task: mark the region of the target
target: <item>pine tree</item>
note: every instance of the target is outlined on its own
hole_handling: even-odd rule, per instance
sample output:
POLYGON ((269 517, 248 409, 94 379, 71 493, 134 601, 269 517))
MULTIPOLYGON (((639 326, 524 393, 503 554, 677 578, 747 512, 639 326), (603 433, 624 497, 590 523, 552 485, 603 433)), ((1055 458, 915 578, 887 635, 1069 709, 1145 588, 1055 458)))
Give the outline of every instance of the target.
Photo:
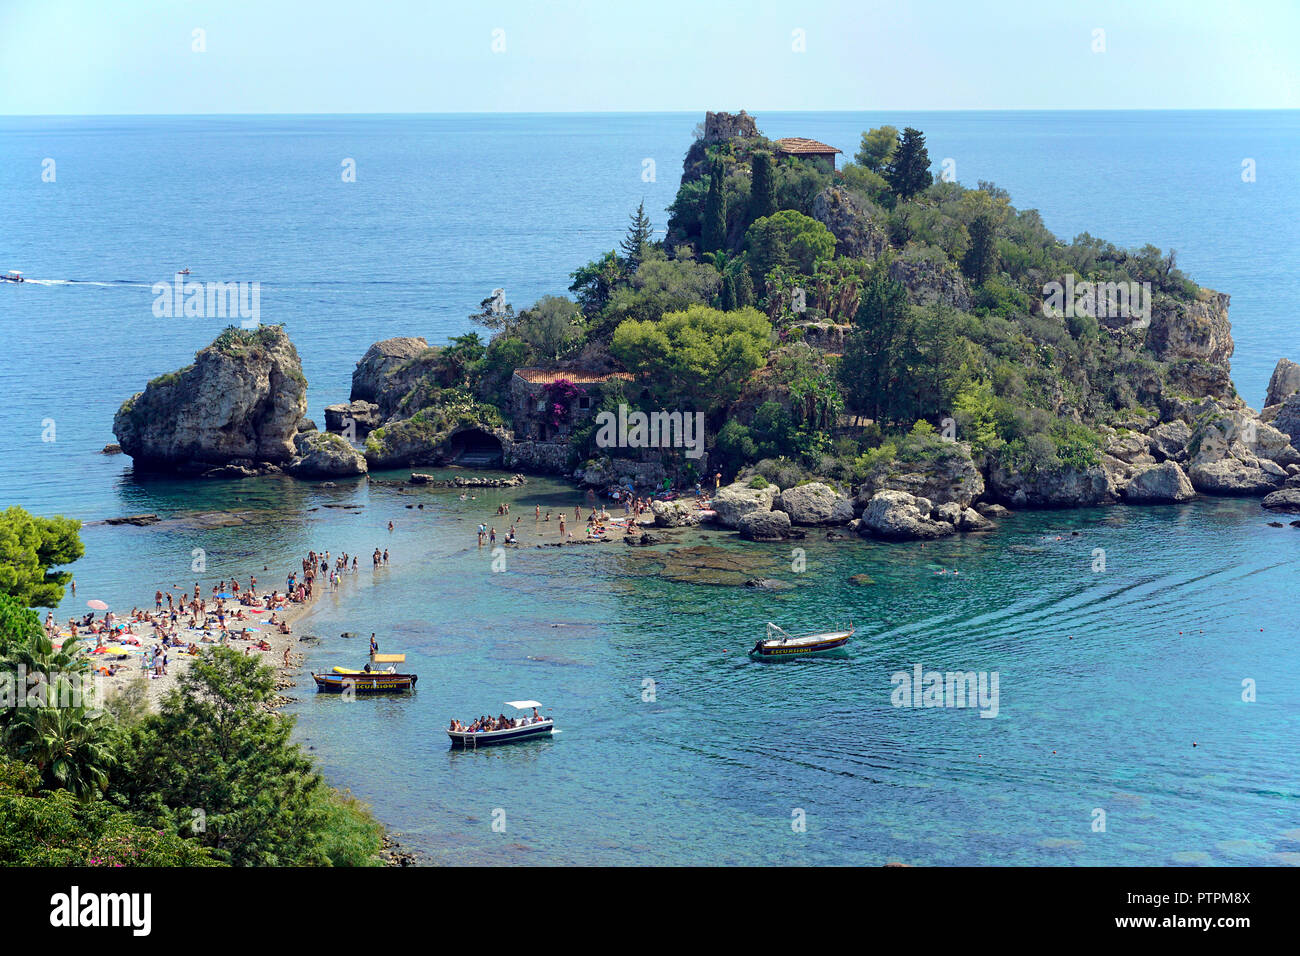
POLYGON ((725 197, 723 191, 722 168, 720 163, 715 163, 712 167, 709 186, 705 201, 702 222, 701 251, 705 253, 716 251, 724 247, 726 239, 726 212, 725 197))
POLYGON ((748 222, 771 215, 776 211, 772 162, 771 154, 763 151, 754 153, 752 160, 752 180, 748 222))
POLYGON ((644 211, 643 199, 635 213, 630 216, 630 223, 627 235, 620 243, 627 274, 634 274, 644 258, 646 247, 650 244, 652 233, 652 223, 644 211))
POLYGON ((908 126, 900 136, 898 146, 886 169, 886 178, 892 191, 899 200, 906 200, 927 188, 933 183, 930 171, 930 160, 926 149, 924 134, 908 126))

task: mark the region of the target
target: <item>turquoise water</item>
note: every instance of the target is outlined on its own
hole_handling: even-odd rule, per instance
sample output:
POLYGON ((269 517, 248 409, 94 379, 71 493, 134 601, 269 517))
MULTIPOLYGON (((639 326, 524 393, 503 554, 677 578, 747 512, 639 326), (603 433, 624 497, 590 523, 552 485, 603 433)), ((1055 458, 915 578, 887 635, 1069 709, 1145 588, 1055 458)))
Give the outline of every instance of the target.
MULTIPOLYGON (((217 333, 218 321, 154 319, 150 286, 188 265, 197 277, 262 281, 262 321, 285 321, 304 359, 312 413, 346 396, 352 365, 371 341, 394 334, 455 335, 490 288, 504 284, 516 306, 565 289, 568 271, 615 243, 641 197, 661 226, 696 115, 0 119, 0 264, 42 281, 0 290, 8 428, 0 429, 0 502, 87 519, 154 511, 167 520, 148 528, 89 525, 65 617, 93 596, 123 607, 147 601, 156 586, 193 584, 193 550, 204 549, 207 582, 234 574, 274 581, 308 548, 363 554, 388 546, 394 563, 324 597, 298 630, 321 635, 311 666, 356 665, 372 630, 387 650, 405 650, 422 683, 413 697, 348 703, 300 688, 290 709, 333 784, 352 788, 407 842, 436 862, 712 863, 1058 863, 1281 862, 1300 849, 1294 745, 1300 719, 1294 609, 1300 530, 1269 527, 1256 501, 1206 501, 1185 506, 1015 515, 998 533, 925 546, 808 540, 801 573, 788 546, 737 546, 727 535, 704 538, 792 588, 776 593, 666 578, 654 553, 615 545, 512 551, 498 574, 472 532, 505 499, 531 524, 532 505, 573 507, 577 493, 550 480, 477 499, 344 482, 332 489, 280 479, 201 483, 132 477, 127 459, 99 456, 118 404, 151 377, 179 366, 217 333), (545 701, 563 732, 551 741, 471 754, 449 753, 443 727, 525 696, 545 701), (891 676, 914 667, 999 673, 999 711, 893 708, 891 676), (853 620, 859 631, 845 658, 754 665, 742 656, 771 619, 796 632, 853 620), (358 183, 339 181, 341 158, 357 158, 358 183), (57 183, 40 182, 40 161, 58 159, 57 183), (640 178, 645 157, 656 158, 657 182, 640 178), (1244 679, 1257 682, 1258 701, 1241 701, 1244 679), (1093 572, 1093 548, 1106 550, 1107 571, 1093 572), (1092 832, 1094 809, 1107 811, 1106 832, 1092 832), (41 441, 44 419, 55 421, 57 441, 41 441), (806 833, 791 830, 794 811, 806 812, 806 833)), ((960 180, 994 179, 1065 237, 1085 230, 1120 243, 1173 245, 1193 278, 1233 295, 1234 381, 1256 407, 1276 357, 1300 355, 1299 276, 1285 264, 1300 235, 1300 123, 1294 113, 764 114, 765 133, 818 137, 852 153, 859 131, 886 121, 925 129, 933 158, 955 157, 960 180), (1257 159, 1258 182, 1240 182, 1241 158, 1257 159)))

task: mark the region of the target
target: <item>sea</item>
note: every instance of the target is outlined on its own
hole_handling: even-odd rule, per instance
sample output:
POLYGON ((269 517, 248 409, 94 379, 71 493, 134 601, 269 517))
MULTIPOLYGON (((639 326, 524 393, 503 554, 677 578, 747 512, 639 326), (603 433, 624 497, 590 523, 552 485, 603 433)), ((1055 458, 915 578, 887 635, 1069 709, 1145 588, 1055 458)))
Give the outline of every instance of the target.
MULTIPOLYGON (((385 651, 404 652, 421 681, 412 696, 346 702, 298 685, 286 710, 330 783, 363 799, 401 842, 431 864, 668 864, 1167 865, 1300 863, 1300 616, 1300 528, 1281 526, 1253 500, 1206 499, 1184 505, 1016 513, 993 533, 922 545, 823 540, 743 547, 729 533, 691 533, 664 547, 523 547, 496 561, 473 532, 504 504, 532 530, 551 531, 532 514, 591 504, 569 483, 537 476, 520 488, 460 493, 341 481, 331 486, 279 478, 204 482, 133 475, 129 458, 102 454, 117 407, 151 378, 185 365, 227 322, 155 315, 155 286, 188 267, 193 281, 259 282, 261 323, 284 323, 304 362, 311 416, 347 397, 354 364, 376 339, 417 334, 436 344, 474 328, 467 316, 499 287, 516 308, 568 289, 570 271, 615 246, 639 202, 661 232, 699 114, 0 117, 0 271, 22 270, 29 282, 1 285, 0 505, 81 518, 86 555, 72 567, 79 587, 55 612, 65 618, 97 598, 119 609, 146 604, 154 590, 237 575, 277 581, 310 548, 363 555, 360 573, 320 599, 298 628, 309 667, 359 666, 372 631, 385 651), (540 700, 559 728, 553 739, 469 753, 449 751, 445 728, 521 699, 540 700), (745 657, 770 621, 794 633, 854 626, 843 657, 768 664, 745 657), (978 701, 928 698, 906 688, 918 673, 972 674, 988 692, 978 701), (149 512, 163 519, 153 526, 105 525, 104 519, 149 512), (364 560, 376 546, 391 552, 387 569, 364 560), (779 581, 778 590, 744 587, 754 578, 779 581)), ((821 139, 852 155, 864 130, 887 123, 923 130, 932 160, 968 185, 991 179, 1066 241, 1084 231, 1125 247, 1170 247, 1194 281, 1232 295, 1233 381, 1256 409, 1278 357, 1300 358, 1300 274, 1289 251, 1300 245, 1300 114, 1293 112, 754 112, 765 135, 821 139)))

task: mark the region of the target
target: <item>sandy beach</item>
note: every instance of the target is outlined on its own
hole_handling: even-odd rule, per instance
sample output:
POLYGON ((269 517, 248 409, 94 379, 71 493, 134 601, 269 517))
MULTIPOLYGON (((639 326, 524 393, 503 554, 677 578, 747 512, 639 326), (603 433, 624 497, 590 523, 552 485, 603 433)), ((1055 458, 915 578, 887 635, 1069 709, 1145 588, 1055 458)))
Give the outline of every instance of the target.
MULTIPOLYGON (((289 602, 285 608, 276 610, 277 619, 288 622, 290 633, 284 634, 268 625, 270 614, 252 615, 244 622, 232 622, 261 628, 248 639, 237 638, 233 629, 226 646, 259 658, 277 670, 277 690, 294 686, 304 656, 295 649, 299 638, 295 625, 313 608, 315 602, 328 586, 327 582, 315 589, 311 597, 301 603, 289 602), (270 649, 261 649, 257 643, 264 640, 270 649), (289 650, 289 665, 285 665, 285 649, 289 650)), ((104 701, 130 687, 143 686, 151 709, 157 710, 160 702, 176 684, 179 677, 187 672, 194 658, 185 647, 168 647, 167 673, 157 676, 142 669, 142 656, 134 653, 124 658, 106 654, 92 656, 95 667, 106 662, 124 664, 113 676, 97 674, 95 678, 96 692, 104 701)), ((144 649, 157 643, 152 634, 152 625, 137 623, 134 633, 144 649)), ((182 628, 182 640, 196 640, 200 630, 182 628)), ((209 599, 205 604, 209 614, 216 615, 216 604, 209 599)), ((352 575, 341 575, 340 591, 347 587, 352 575)), ((216 643, 199 643, 200 648, 220 646, 216 643)), ((80 634, 78 640, 88 643, 80 634)), ((229 612, 233 604, 226 602, 229 612)))

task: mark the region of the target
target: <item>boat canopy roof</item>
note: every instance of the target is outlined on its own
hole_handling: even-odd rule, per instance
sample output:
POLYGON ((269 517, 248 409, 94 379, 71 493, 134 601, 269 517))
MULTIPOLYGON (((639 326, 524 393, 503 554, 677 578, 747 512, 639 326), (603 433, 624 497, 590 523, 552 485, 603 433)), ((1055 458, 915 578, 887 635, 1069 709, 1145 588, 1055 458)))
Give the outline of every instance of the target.
POLYGON ((373 662, 384 663, 404 663, 406 659, 405 654, 375 654, 372 658, 373 662))
POLYGON ((506 701, 505 704, 516 709, 540 708, 542 706, 539 702, 531 700, 522 700, 518 701, 506 701))

